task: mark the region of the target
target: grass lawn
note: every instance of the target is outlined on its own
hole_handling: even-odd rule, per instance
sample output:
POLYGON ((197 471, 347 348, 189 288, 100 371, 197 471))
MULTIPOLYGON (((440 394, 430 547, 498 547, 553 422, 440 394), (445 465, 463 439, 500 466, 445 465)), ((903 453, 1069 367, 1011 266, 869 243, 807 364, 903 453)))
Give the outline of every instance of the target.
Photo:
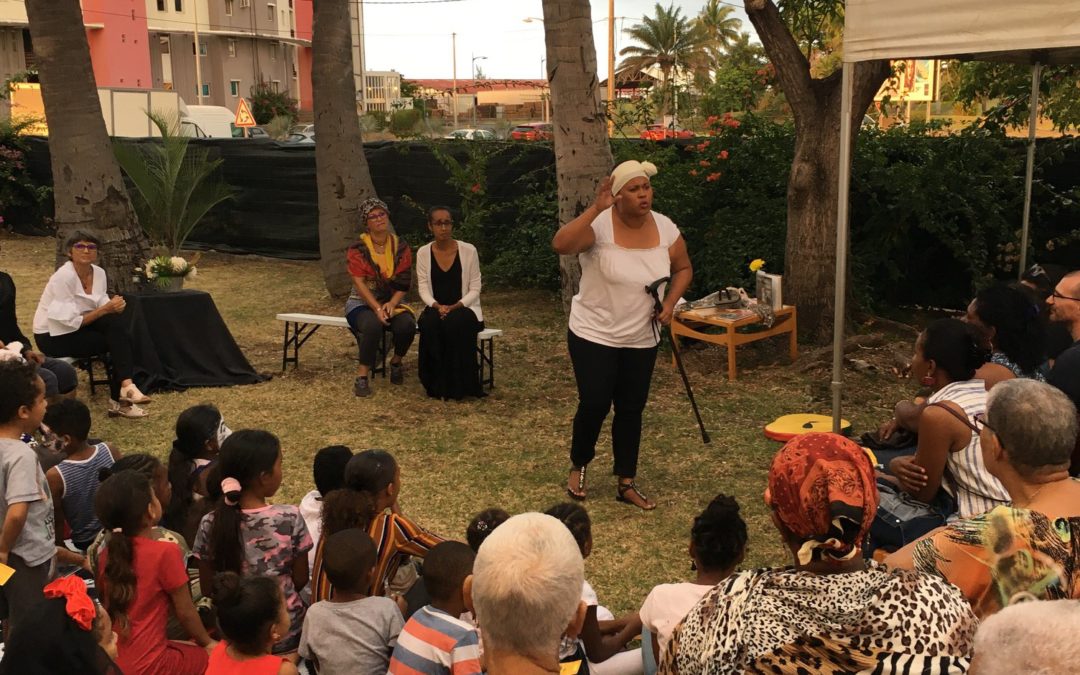
MULTIPOLYGON (((356 399, 352 394, 356 348, 348 331, 323 327, 302 349, 300 368, 279 374, 283 326, 273 316, 282 311, 339 314, 342 304, 326 295, 316 263, 205 254, 196 280, 187 286, 210 292, 240 346, 255 368, 275 375, 262 385, 155 395, 146 420, 107 419, 107 393, 101 390, 89 404, 94 415, 93 434, 119 445, 122 452, 146 451, 165 458, 171 445, 176 415, 191 404, 214 402, 232 429, 265 428, 283 441, 285 481, 274 501, 296 503, 312 488, 311 459, 318 447, 339 442, 357 449, 376 447, 392 451, 403 468, 402 506, 407 514, 442 536, 464 539, 464 527, 475 512, 494 505, 512 512, 543 509, 565 499, 570 424, 576 404, 576 392, 565 344, 566 323, 557 297, 545 292, 486 290, 483 296, 486 324, 506 331, 496 342, 496 387, 485 400, 459 403, 428 400, 415 374, 415 345, 406 358, 406 383, 398 388, 377 377, 372 398, 356 399)), ((703 446, 680 379, 667 351, 660 354, 645 415, 639 476, 642 489, 660 504, 649 514, 614 501, 615 480, 610 471, 610 438, 605 427, 588 485, 595 543, 586 573, 604 603, 618 613, 636 609, 653 585, 689 578, 688 535, 692 519, 718 491, 737 496, 751 532, 746 567, 788 562, 762 501, 768 464, 779 445, 763 437, 762 426, 780 415, 793 412, 828 412, 828 372, 799 373, 787 363, 786 336, 739 348, 739 380, 727 383, 723 353, 714 347, 686 352, 687 369, 713 443, 703 446)), ((3 236, 0 266, 17 280, 19 325, 29 334, 34 307, 52 269, 54 239, 3 236)), ((859 434, 884 419, 909 387, 888 374, 849 372, 845 413, 859 434)), ((79 395, 89 396, 83 374, 79 395)))

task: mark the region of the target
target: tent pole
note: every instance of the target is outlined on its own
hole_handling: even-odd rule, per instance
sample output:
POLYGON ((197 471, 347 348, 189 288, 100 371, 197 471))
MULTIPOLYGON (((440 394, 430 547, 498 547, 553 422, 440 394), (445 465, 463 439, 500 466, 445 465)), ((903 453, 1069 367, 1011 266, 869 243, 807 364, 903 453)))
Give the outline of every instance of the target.
POLYGON ((1032 89, 1031 94, 1025 181, 1025 185, 1020 248, 1020 259, 1018 273, 1018 279, 1022 277, 1027 268, 1027 255, 1029 239, 1030 215, 1036 144, 1036 132, 1042 64, 1037 63, 1032 66, 1032 89))
POLYGON ((832 401, 833 433, 841 433, 842 379, 843 375, 844 329, 846 313, 846 290, 848 257, 849 197, 852 147, 852 105, 854 64, 845 61, 842 66, 838 193, 834 319, 832 390, 832 401))

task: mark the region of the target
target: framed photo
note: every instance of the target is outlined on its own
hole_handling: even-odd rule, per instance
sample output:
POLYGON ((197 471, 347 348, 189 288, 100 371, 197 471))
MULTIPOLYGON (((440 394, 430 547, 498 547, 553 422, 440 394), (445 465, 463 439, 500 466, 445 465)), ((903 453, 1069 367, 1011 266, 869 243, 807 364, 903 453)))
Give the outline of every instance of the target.
POLYGON ((781 275, 771 274, 759 270, 756 274, 756 290, 755 295, 759 304, 764 304, 770 306, 773 311, 778 311, 783 308, 782 289, 782 279, 781 275))

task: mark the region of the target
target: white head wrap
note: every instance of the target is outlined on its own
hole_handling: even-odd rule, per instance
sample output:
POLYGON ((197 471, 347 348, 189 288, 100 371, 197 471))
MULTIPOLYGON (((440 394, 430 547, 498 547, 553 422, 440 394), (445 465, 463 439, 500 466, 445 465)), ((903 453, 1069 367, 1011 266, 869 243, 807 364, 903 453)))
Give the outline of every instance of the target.
POLYGON ((620 190, 631 180, 638 177, 650 178, 658 173, 657 167, 652 162, 641 162, 634 160, 629 160, 622 163, 615 168, 611 175, 613 181, 611 189, 612 195, 617 195, 620 190))

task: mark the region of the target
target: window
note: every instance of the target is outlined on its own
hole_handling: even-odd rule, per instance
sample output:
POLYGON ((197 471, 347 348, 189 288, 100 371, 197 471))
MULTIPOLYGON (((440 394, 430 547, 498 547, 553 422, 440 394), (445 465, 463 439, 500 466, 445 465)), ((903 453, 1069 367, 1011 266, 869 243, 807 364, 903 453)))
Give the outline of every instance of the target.
POLYGON ((159 35, 159 47, 161 55, 166 55, 170 54, 171 50, 171 43, 169 35, 159 35))
POLYGON ((208 83, 204 83, 203 85, 202 83, 202 96, 207 97, 211 96, 210 95, 210 87, 208 83))
POLYGON ((281 84, 279 80, 271 80, 271 90, 275 93, 280 93, 280 84, 281 84))
POLYGON ((235 58, 237 54, 237 41, 234 39, 228 39, 227 48, 228 52, 228 56, 235 58))
POLYGON ((270 45, 270 57, 272 61, 276 61, 278 59, 279 43, 273 41, 270 45))
POLYGON ((174 5, 175 11, 179 13, 184 11, 183 10, 183 0, 174 0, 174 5))
MULTIPOLYGON (((207 42, 200 40, 198 43, 198 52, 200 56, 207 56, 207 42)), ((195 44, 193 41, 193 55, 195 52, 195 44)))
POLYGON ((232 16, 233 14, 233 10, 234 0, 224 0, 225 15, 232 16))
POLYGON ((239 97, 240 85, 240 80, 230 80, 230 92, 231 96, 235 97, 239 97))
POLYGON ((274 22, 276 17, 276 6, 272 3, 268 3, 267 8, 267 17, 269 21, 274 22))
POLYGON ((166 10, 166 0, 157 0, 156 4, 157 10, 161 12, 165 12, 166 10))

